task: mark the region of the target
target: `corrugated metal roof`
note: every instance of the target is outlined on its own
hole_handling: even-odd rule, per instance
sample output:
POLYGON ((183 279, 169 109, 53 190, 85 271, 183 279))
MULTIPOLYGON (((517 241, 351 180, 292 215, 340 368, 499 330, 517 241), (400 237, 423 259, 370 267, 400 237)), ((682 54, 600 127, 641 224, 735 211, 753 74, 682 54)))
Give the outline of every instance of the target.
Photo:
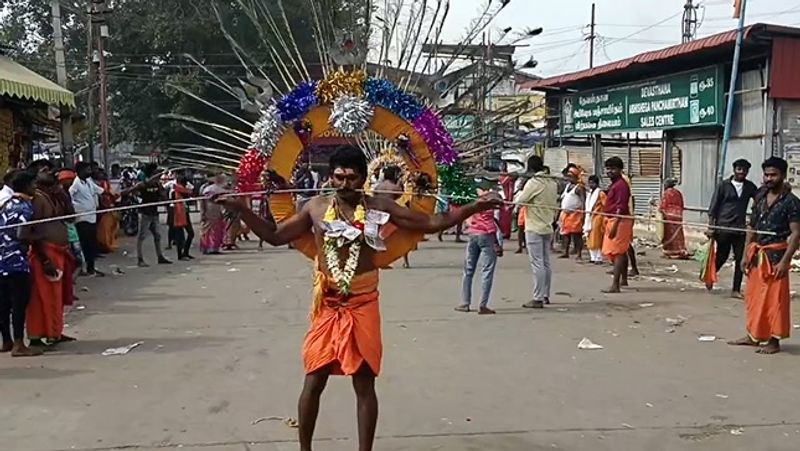
MULTIPOLYGON (((588 69, 527 83, 522 86, 523 89, 533 89, 554 88, 568 86, 578 81, 602 75, 627 69, 634 65, 647 64, 697 52, 704 50, 733 44, 736 40, 737 30, 731 30, 683 44, 676 45, 662 49, 642 53, 629 58, 588 69)), ((755 24, 745 28, 745 39, 755 27, 763 27, 763 24, 755 24)))

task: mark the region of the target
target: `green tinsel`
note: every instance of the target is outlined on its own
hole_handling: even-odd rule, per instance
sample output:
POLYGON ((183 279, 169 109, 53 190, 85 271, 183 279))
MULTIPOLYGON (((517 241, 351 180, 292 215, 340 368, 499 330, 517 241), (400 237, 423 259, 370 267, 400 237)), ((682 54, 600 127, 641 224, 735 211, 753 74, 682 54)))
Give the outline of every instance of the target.
POLYGON ((467 204, 475 200, 477 197, 476 189, 474 180, 466 175, 462 167, 457 164, 450 166, 442 165, 438 166, 438 176, 440 193, 448 196, 450 203, 459 206, 467 204))

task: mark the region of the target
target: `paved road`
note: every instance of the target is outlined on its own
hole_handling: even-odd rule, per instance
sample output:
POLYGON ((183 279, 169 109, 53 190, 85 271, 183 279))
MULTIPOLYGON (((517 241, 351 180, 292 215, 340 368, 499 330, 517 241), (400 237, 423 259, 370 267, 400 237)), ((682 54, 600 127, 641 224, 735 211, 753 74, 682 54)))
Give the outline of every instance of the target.
MULTIPOLYGON (((796 450, 800 441, 800 382, 800 345, 789 343, 784 354, 772 358, 754 355, 749 349, 731 349, 722 342, 702 343, 696 338, 704 333, 728 339, 742 334, 742 304, 677 282, 662 262, 648 268, 654 280, 637 281, 635 290, 611 298, 598 293, 608 282, 605 270, 556 261, 556 306, 536 313, 518 308, 529 297, 530 271, 523 256, 509 255, 501 261, 494 298, 499 314, 493 317, 454 313, 460 284, 460 246, 430 242, 412 256, 413 270, 390 270, 383 274, 382 292, 385 344, 384 373, 378 382, 381 405, 377 450, 398 450, 796 450), (584 336, 606 347, 601 351, 579 351, 576 345, 584 336), (687 317, 686 323, 668 334, 665 317, 687 317)), ((291 250, 250 251, 166 267, 135 269, 128 257, 111 257, 102 263, 122 265, 126 275, 82 282, 92 290, 81 294, 84 308, 69 315, 69 331, 81 340, 45 357, 23 360, 0 356, 0 449, 19 451, 100 450, 293 451, 295 432, 278 420, 251 424, 257 418, 294 416, 302 375, 299 353, 310 297, 310 265, 291 250), (103 350, 140 341, 142 345, 125 356, 102 357, 103 350)), ((355 405, 348 379, 334 379, 325 394, 318 429, 318 451, 355 450, 355 405)))

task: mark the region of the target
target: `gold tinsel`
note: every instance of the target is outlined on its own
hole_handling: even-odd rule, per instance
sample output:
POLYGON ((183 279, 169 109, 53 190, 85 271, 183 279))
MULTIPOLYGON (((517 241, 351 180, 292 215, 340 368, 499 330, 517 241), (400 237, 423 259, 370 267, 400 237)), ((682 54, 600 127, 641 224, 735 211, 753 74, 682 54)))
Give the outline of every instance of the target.
POLYGON ((340 69, 332 73, 318 84, 316 94, 319 100, 320 104, 332 104, 336 98, 343 94, 348 94, 357 97, 362 97, 364 93, 364 86, 366 79, 366 72, 359 70, 348 72, 340 69))

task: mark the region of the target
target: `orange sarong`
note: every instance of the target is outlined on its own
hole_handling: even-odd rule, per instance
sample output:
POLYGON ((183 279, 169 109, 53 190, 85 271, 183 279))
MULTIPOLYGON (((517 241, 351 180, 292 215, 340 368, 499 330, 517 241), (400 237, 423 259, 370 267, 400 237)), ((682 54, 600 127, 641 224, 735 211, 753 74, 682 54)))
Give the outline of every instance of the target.
POLYGON ((29 256, 32 284, 32 290, 26 316, 28 334, 30 338, 34 338, 56 340, 61 338, 64 324, 63 317, 63 306, 72 304, 72 284, 67 282, 72 276, 72 265, 70 252, 68 246, 60 246, 52 243, 44 242, 42 246, 47 257, 54 266, 63 272, 62 279, 54 283, 47 279, 42 263, 35 252, 31 251, 29 256))
POLYGON ((633 220, 628 218, 621 218, 609 217, 605 219, 605 234, 603 240, 602 251, 603 255, 612 260, 618 256, 626 254, 631 245, 633 237, 633 220), (616 235, 613 239, 609 236, 615 221, 619 221, 616 235))
POLYGON ((102 252, 109 253, 116 251, 117 247, 117 237, 119 229, 119 216, 117 212, 101 213, 97 226, 97 242, 102 252))
POLYGON ((356 276, 351 283, 351 293, 343 296, 334 285, 319 270, 316 275, 315 294, 315 303, 311 318, 311 326, 306 335, 303 348, 303 354, 305 373, 309 374, 332 364, 331 375, 353 375, 366 363, 376 376, 380 373, 382 353, 381 321, 379 307, 378 270, 356 276))
POLYGON ((773 267, 767 256, 767 252, 783 250, 788 247, 788 243, 779 243, 763 246, 753 243, 747 248, 745 260, 749 269, 745 291, 747 326, 747 333, 753 341, 765 342, 772 338, 781 339, 789 338, 792 327, 790 312, 790 284, 788 275, 781 279, 775 279, 772 274, 773 267))
POLYGON ((577 211, 573 212, 561 211, 560 222, 561 223, 560 230, 562 235, 583 234, 584 216, 583 212, 577 211))

